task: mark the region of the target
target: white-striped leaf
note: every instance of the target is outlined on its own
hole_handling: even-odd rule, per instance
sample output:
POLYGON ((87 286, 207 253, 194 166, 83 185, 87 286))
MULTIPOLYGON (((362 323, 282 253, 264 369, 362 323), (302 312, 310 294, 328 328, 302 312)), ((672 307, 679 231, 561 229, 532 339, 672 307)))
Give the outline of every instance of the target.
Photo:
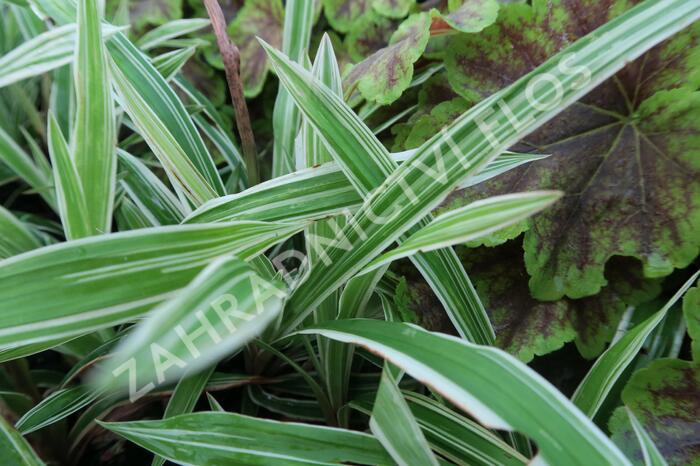
POLYGON ((236 252, 242 259, 252 257, 303 228, 301 225, 254 222, 240 222, 227 224, 162 227, 88 238, 46 247, 0 261, 0 298, 5 310, 0 319, 0 347, 13 347, 70 337, 135 319, 185 286, 213 259, 236 252))
MULTIPOLYGON (((392 173, 364 204, 341 234, 342 240, 327 251, 330 266, 316 267, 294 292, 287 303, 285 316, 290 316, 283 325, 286 330, 293 328, 331 293, 358 272, 384 249, 419 222, 447 196, 463 179, 476 172, 505 149, 544 123, 644 52, 700 17, 700 4, 691 0, 648 0, 619 16, 549 59, 530 73, 473 107, 428 141, 407 161, 392 173), (557 85, 536 85, 546 73, 548 82, 556 81, 557 85), (510 121, 526 122, 515 128, 510 121), (539 107, 532 106, 533 98, 539 107), (551 103, 542 107, 541 102, 551 103)), ((311 94, 300 105, 319 105, 311 94)), ((369 166, 367 162, 359 162, 362 168, 356 171, 361 172, 369 166)), ((329 118, 335 117, 328 109, 329 118)))
MULTIPOLYGON (((76 118, 71 141, 72 156, 83 192, 88 235, 105 234, 110 232, 116 179, 116 169, 117 161, 115 151, 116 135, 110 74, 107 68, 106 53, 101 32, 98 0, 79 0, 78 9, 78 35, 75 54, 74 76, 76 91, 76 118)), ((81 237, 72 234, 71 239, 81 237)))
POLYGON ((419 381, 427 385, 486 426, 493 428, 518 431, 529 436, 537 442, 540 457, 549 464, 589 464, 630 465, 629 461, 605 435, 553 386, 529 367, 503 351, 492 347, 476 345, 455 337, 426 331, 416 326, 406 324, 373 320, 355 319, 331 322, 300 332, 319 334, 336 340, 360 345, 381 356, 419 381))
POLYGON ((410 236, 399 246, 380 256, 367 265, 362 273, 368 272, 388 263, 414 254, 418 251, 426 251, 464 243, 475 239, 511 225, 544 209, 561 198, 562 193, 557 191, 532 191, 534 192, 518 193, 496 196, 477 201, 460 208, 446 212, 435 218, 432 222, 418 230, 410 236))
POLYGON ((663 319, 673 306, 695 282, 700 275, 700 269, 691 277, 661 309, 633 328, 629 330, 619 339, 610 346, 596 361, 577 388, 571 401, 590 417, 594 417, 624 371, 632 362, 642 347, 647 338, 663 319))
POLYGON ((207 267, 181 292, 152 311, 145 320, 141 321, 127 337, 122 340, 107 363, 96 371, 94 384, 102 389, 124 391, 128 388, 133 402, 137 392, 144 394, 158 386, 180 378, 186 373, 195 373, 208 367, 224 357, 229 356, 260 334, 281 312, 283 300, 286 296, 286 289, 279 283, 268 282, 257 275, 247 263, 235 257, 223 257, 214 261, 207 267))
MULTIPOLYGON (((31 77, 39 75, 73 62, 74 56, 77 32, 77 26, 74 22, 59 27, 53 28, 23 43, 0 58, 0 88, 31 77)), ((107 39, 124 28, 107 25, 102 25, 102 32, 107 39)))
POLYGON ((285 466, 317 464, 343 464, 388 465, 393 463, 378 441, 371 436, 361 432, 254 418, 232 413, 207 412, 176 416, 167 420, 114 423, 100 423, 106 428, 161 456, 180 464, 196 464, 200 466, 219 466, 223 464, 234 464, 241 466, 265 465, 270 466, 285 466))
POLYGON ((5 420, 3 416, 0 416, 0 464, 11 466, 44 466, 44 464, 26 440, 5 420))

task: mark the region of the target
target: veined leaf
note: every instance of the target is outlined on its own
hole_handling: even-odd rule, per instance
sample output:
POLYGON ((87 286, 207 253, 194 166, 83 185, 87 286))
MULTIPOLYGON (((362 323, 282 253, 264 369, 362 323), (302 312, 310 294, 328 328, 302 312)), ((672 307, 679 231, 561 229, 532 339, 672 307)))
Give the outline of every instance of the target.
POLYGON ((138 324, 130 335, 123 339, 109 360, 95 375, 94 385, 104 389, 124 391, 128 388, 130 398, 134 401, 157 386, 180 378, 186 373, 197 373, 239 349, 261 333, 279 314, 286 291, 281 284, 269 282, 259 277, 247 263, 235 257, 223 257, 214 261, 177 295, 152 311, 147 318, 138 324))
MULTIPOLYGON (((73 23, 50 29, 23 43, 0 58, 0 88, 24 79, 42 74, 72 62, 74 57, 77 33, 77 25, 73 23)), ((107 38, 112 36, 123 28, 107 25, 101 27, 103 36, 107 38)))
POLYGON ((169 21, 175 20, 182 17, 183 2, 179 0, 159 0, 155 1, 147 0, 130 0, 129 5, 129 18, 131 22, 137 30, 141 30, 148 25, 162 25, 169 21))
MULTIPOLYGON (((497 330, 496 345, 514 355, 524 362, 529 362, 537 355, 545 355, 561 348, 565 343, 573 341, 579 353, 586 359, 592 359, 600 355, 614 336, 620 320, 627 308, 653 299, 660 291, 660 283, 643 278, 634 261, 627 258, 620 258, 610 263, 606 274, 610 283, 596 295, 578 299, 563 298, 555 301, 543 301, 533 298, 528 287, 528 277, 522 253, 522 238, 517 238, 497 247, 459 248, 458 253, 489 313, 490 319, 497 330)), ((419 302, 420 294, 412 300, 419 302)))
POLYGON ((438 465, 438 461, 430 449, 427 442, 392 375, 385 365, 375 401, 372 410, 372 414, 369 425, 371 430, 397 463, 402 466, 414 465, 419 466, 438 465))
POLYGON ((337 340, 360 345, 380 355, 416 379, 429 386, 487 426, 500 429, 516 430, 529 436, 537 442, 542 459, 551 464, 631 464, 604 434, 554 387, 528 367, 503 351, 490 347, 476 345, 452 336, 428 332, 418 327, 400 323, 356 319, 331 322, 300 332, 318 334, 337 340))
POLYGON ((181 19, 170 21, 149 31, 141 36, 135 43, 138 48, 144 51, 161 46, 172 39, 197 31, 209 25, 210 21, 204 18, 190 18, 186 19, 181 19))
POLYGON ((425 12, 414 14, 401 24, 391 37, 387 47, 379 50, 353 68, 346 80, 346 86, 352 88, 356 85, 365 98, 383 104, 388 104, 396 100, 410 84, 413 73, 413 64, 422 55, 430 37, 431 16, 425 12))
POLYGON ((10 425, 6 421, 3 416, 0 416, 0 461, 3 465, 14 466, 44 466, 44 464, 34 451, 27 441, 10 425))
MULTIPOLYGON (((700 400, 697 395, 700 385, 700 369, 697 361, 687 361, 676 359, 659 359, 652 362, 646 367, 634 373, 623 390, 621 398, 627 410, 632 412, 662 456, 671 464, 695 465, 699 462, 697 430, 699 426, 700 400)), ((625 409, 621 408, 614 412, 609 424, 613 439, 630 458, 640 463, 645 462, 645 448, 641 447, 633 423, 630 427, 629 417, 625 409)))
POLYGON ((433 12, 433 21, 431 25, 431 35, 438 35, 445 33, 449 33, 453 31, 468 32, 479 32, 496 21, 499 10, 499 2, 492 0, 467 0, 463 1, 457 0, 448 0, 449 14, 437 14, 433 12))
MULTIPOLYGON (((553 154, 547 160, 493 181, 476 192, 468 191, 461 196, 467 202, 483 196, 535 189, 558 189, 568 193, 563 201, 531 221, 524 242, 525 258, 534 298, 551 301, 565 296, 576 299, 596 294, 606 285, 605 265, 612 256, 631 256, 641 260, 646 277, 661 277, 690 264, 700 250, 700 237, 694 233, 700 228, 700 146, 699 142, 700 100, 700 23, 696 23, 629 61, 613 75, 537 131, 523 139, 522 148, 553 154)), ((537 0, 528 5, 521 3, 503 5, 499 21, 481 34, 452 36, 445 46, 447 75, 456 91, 468 99, 480 98, 503 87, 533 69, 557 51, 641 1, 613 0, 604 3, 578 1, 556 2, 537 0), (529 31, 526 37, 520 37, 523 30, 529 31), (581 7, 589 13, 581 16, 581 7)))
POLYGON ((283 39, 283 33, 284 9, 280 0, 250 0, 245 2, 244 6, 237 12, 235 20, 229 25, 228 30, 232 39, 239 49, 241 56, 241 76, 245 97, 252 98, 259 94, 265 81, 269 67, 266 55, 256 38, 258 36, 278 47, 282 45, 283 39))
MULTIPOLYGON (((116 167, 117 161, 115 152, 116 134, 110 76, 107 69, 106 54, 102 38, 98 5, 98 0, 78 0, 78 32, 74 73, 76 89, 76 119, 71 143, 73 159, 85 200, 85 217, 89 235, 110 233, 116 178, 116 167)), ((81 237, 73 233, 71 239, 81 237)))
POLYGON ((426 251, 450 246, 469 241, 477 237, 505 227, 544 209, 561 198, 561 193, 554 191, 517 193, 489 198, 475 202, 457 210, 445 212, 407 238, 401 245, 378 257, 369 264, 363 272, 372 270, 382 265, 413 254, 419 251, 426 251))
POLYGON ((695 282, 700 274, 698 270, 660 310, 632 329, 628 331, 599 357, 578 387, 572 398, 572 402, 582 410, 589 417, 593 418, 623 372, 633 360, 641 348, 646 339, 663 319, 671 308, 695 282))
POLYGON ((375 465, 391 465, 391 459, 374 437, 358 432, 304 424, 288 423, 259 419, 231 413, 209 412, 177 416, 163 421, 147 421, 116 423, 101 423, 104 427, 115 432, 145 448, 178 463, 195 463, 201 466, 212 466, 232 462, 238 465, 307 465, 311 462, 321 464, 349 463, 375 465), (202 425, 208 426, 203 432, 202 425))
POLYGON ((7 310, 0 319, 0 347, 12 347, 77 335, 135 319, 185 286, 215 257, 235 253, 242 258, 250 258, 301 229, 300 225, 253 222, 241 222, 228 224, 162 227, 84 239, 42 248, 0 262, 0 278, 4 284, 0 292, 0 300, 5 303, 7 310))
POLYGON ((410 159, 393 172, 365 203, 342 233, 344 244, 351 244, 350 248, 329 248, 328 255, 332 267, 318 267, 310 272, 307 279, 296 289, 285 307, 289 315, 304 316, 327 296, 358 272, 392 242, 427 215, 462 180, 494 158, 498 153, 550 119, 565 107, 646 50, 694 21, 700 14, 700 6, 686 0, 659 1, 650 0, 632 9, 603 26, 593 34, 576 42, 515 83, 472 108, 443 131, 424 144, 410 159), (537 83, 543 73, 549 73, 558 86, 532 86, 531 82, 537 83), (535 110, 526 96, 528 87, 533 99, 551 104, 535 110), (518 121, 528 121, 524 126, 514 127, 502 108, 507 108, 518 121), (679 16, 670 19, 670 11, 679 16), (610 50, 610 40, 617 45, 610 50), (562 59, 567 66, 561 67, 562 59))

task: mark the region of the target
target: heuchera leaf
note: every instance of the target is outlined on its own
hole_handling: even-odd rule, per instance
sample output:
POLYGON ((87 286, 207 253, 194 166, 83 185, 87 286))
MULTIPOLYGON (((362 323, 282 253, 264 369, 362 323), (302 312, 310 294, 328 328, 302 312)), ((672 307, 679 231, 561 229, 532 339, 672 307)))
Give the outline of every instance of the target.
MULTIPOLYGON (((660 359, 653 362, 646 368, 635 373, 621 394, 623 402, 634 414, 647 432, 662 455, 670 464, 685 465, 700 465, 700 395, 700 366, 697 361, 693 362, 674 359, 660 359)), ((610 420, 610 428, 613 433, 613 440, 631 459, 641 463, 642 455, 637 438, 627 420, 622 418, 627 416, 623 409, 618 409, 610 420)))
POLYGON ((413 65, 423 53, 430 37, 430 29, 431 19, 429 13, 416 13, 403 22, 391 37, 388 46, 379 50, 353 68, 346 79, 346 85, 349 89, 356 85, 365 98, 383 104, 387 104, 396 100, 409 85, 413 74, 413 65))
POLYGON ((415 0, 374 0, 372 3, 374 10, 383 16, 391 18, 402 18, 406 16, 411 8, 415 4, 415 0))
POLYGON ((348 52, 352 60, 359 62, 386 46, 400 22, 371 11, 364 15, 360 18, 346 36, 345 43, 348 52))
POLYGON ((515 239, 498 248, 461 249, 460 253, 469 276, 473 279, 479 295, 483 300, 496 334, 496 345, 525 361, 529 361, 536 355, 543 355, 558 349, 568 342, 574 341, 581 355, 590 359, 601 353, 614 334, 618 322, 628 303, 645 301, 654 297, 659 291, 657 284, 634 276, 628 276, 629 269, 635 265, 624 261, 607 273, 612 283, 595 296, 578 299, 563 298, 555 301, 539 301, 531 296, 527 284, 527 274, 524 266, 521 241, 515 239), (637 291, 633 294, 625 292, 630 288, 637 291))
POLYGON ((269 68, 266 54, 255 37, 259 37, 277 48, 281 48, 283 35, 284 9, 281 0, 247 0, 241 10, 236 14, 236 18, 229 26, 228 30, 231 37, 238 47, 240 51, 241 74, 245 96, 249 98, 257 96, 262 90, 269 68))
MULTIPOLYGON (((547 159, 510 173, 494 182, 488 194, 537 189, 561 189, 568 195, 552 209, 532 220, 524 239, 525 259, 533 295, 539 299, 579 298, 597 293, 607 282, 604 273, 604 265, 613 255, 632 256, 642 260, 645 275, 651 277, 666 276, 674 269, 688 265, 698 253, 700 219, 700 93, 696 92, 700 81, 699 24, 695 24, 649 51, 526 139, 523 144, 526 149, 553 155, 547 159)), ((617 15, 636 2, 625 0, 551 2, 535 0, 532 5, 514 4, 504 6, 498 22, 477 35, 459 35, 450 39, 446 53, 446 64, 450 81, 457 92, 468 99, 482 97, 498 90, 532 69, 558 50, 617 15)), ((473 201, 473 193, 464 196, 473 201)))
POLYGON ((323 7, 326 18, 332 27, 339 32, 346 33, 352 29, 356 21, 368 11, 371 7, 371 0, 322 0, 323 7))
POLYGON ((147 25, 161 25, 171 20, 182 18, 182 0, 130 0, 129 5, 129 18, 131 26, 136 30, 140 30, 147 25))
POLYGON ((435 35, 452 30, 464 32, 479 32, 495 22, 499 11, 499 4, 497 0, 448 0, 448 5, 450 13, 443 15, 434 15, 434 19, 431 28, 431 33, 435 35))

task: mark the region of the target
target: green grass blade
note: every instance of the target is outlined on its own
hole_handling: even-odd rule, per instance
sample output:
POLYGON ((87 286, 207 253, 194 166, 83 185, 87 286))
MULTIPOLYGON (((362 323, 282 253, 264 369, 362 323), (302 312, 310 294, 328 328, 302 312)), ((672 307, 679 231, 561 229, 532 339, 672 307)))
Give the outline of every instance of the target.
POLYGON ((118 150, 119 168, 123 172, 120 178, 120 185, 139 209, 149 219, 151 224, 158 225, 173 225, 182 222, 184 211, 179 201, 163 182, 140 160, 123 150, 118 150))
POLYGON ((3 416, 0 416, 0 464, 11 466, 44 466, 44 464, 26 440, 5 420, 3 416))
POLYGON ((91 227, 91 223, 88 217, 88 207, 81 179, 67 143, 53 115, 49 115, 48 130, 48 138, 49 152, 53 167, 57 203, 66 238, 72 240, 83 238, 92 235, 94 231, 91 227))
POLYGON ((448 408, 434 400, 426 396, 411 392, 403 392, 406 400, 412 412, 425 435, 432 449, 459 465, 464 466, 475 464, 493 464, 519 466, 527 464, 528 460, 492 432, 484 428, 470 419, 448 408))
POLYGON ((242 258, 250 258, 302 229, 302 225, 253 222, 240 222, 228 224, 161 227, 84 239, 43 248, 0 261, 0 278, 3 284, 0 295, 6 310, 0 318, 0 347, 13 347, 78 335, 135 319, 185 286, 212 260, 223 255, 235 253, 242 258))
POLYGON ((165 43, 176 38, 199 30, 209 25, 210 21, 204 18, 189 18, 170 21, 149 31, 141 36, 134 44, 143 51, 162 46, 165 43))
POLYGON ((190 58, 194 55, 196 48, 194 47, 185 47, 158 55, 151 60, 153 65, 168 83, 175 77, 190 58))
MULTIPOLYGON (((362 205, 362 199, 335 162, 317 167, 304 169, 260 184, 253 188, 237 194, 226 196, 207 202, 185 219, 186 223, 203 223, 229 221, 237 219, 273 220, 296 219, 317 219, 356 210, 362 205)), ((516 154, 505 152, 486 167, 478 177, 482 181, 528 162, 541 159, 542 155, 516 154), (488 175, 483 179, 481 175, 488 175)), ((406 154, 394 154, 397 161, 405 159, 406 154)), ((471 185, 470 177, 461 187, 471 185)))
MULTIPOLYGON (((11 51, 0 57, 0 88, 31 77, 39 75, 73 62, 75 49, 77 30, 77 25, 73 23, 51 29, 23 43, 11 51)), ((105 37, 110 37, 121 29, 110 25, 103 25, 102 30, 105 37)))
POLYGON ((418 327, 400 323, 358 319, 332 322, 301 332, 318 334, 341 341, 360 345, 383 357, 419 381, 427 385, 486 426, 493 428, 518 431, 531 437, 538 443, 540 457, 549 464, 593 464, 630 465, 629 461, 606 436, 551 384, 527 366, 501 350, 491 347, 476 345, 455 337, 426 331, 418 327))
POLYGON ((41 247, 42 245, 37 238, 19 219, 8 210, 0 205, 0 259, 2 259, 41 247))
MULTIPOLYGON (((208 382, 214 371, 215 365, 198 373, 190 375, 186 375, 182 377, 176 386, 166 408, 163 418, 166 419, 178 415, 192 413, 198 400, 201 396, 208 382)), ((156 455, 151 466, 163 466, 165 458, 156 455)))
POLYGON ((197 205, 224 194, 223 184, 213 161, 183 104, 161 75, 144 55, 122 34, 117 34, 107 45, 111 58, 111 68, 114 82, 120 96, 121 105, 129 115, 140 133, 158 158, 165 169, 193 203, 197 205))
POLYGON ((97 398, 98 393, 88 389, 83 384, 75 387, 56 391, 43 400, 20 418, 17 422, 15 426, 22 435, 26 435, 46 427, 67 417, 88 405, 97 398))
POLYGON ((24 181, 34 190, 40 193, 49 203, 53 202, 53 197, 49 193, 52 182, 46 174, 32 158, 19 146, 15 140, 0 127, 0 159, 7 167, 24 181))
POLYGON ((437 466, 438 462, 431 450, 417 422, 403 397, 391 372, 385 366, 374 404, 369 425, 372 432, 387 450, 398 465, 405 466, 426 466, 430 465, 437 466))
POLYGON ((147 421, 116 423, 100 423, 106 428, 153 452, 161 455, 174 462, 204 466, 211 466, 224 464, 281 466, 348 463, 372 465, 391 465, 391 460, 377 441, 369 435, 358 432, 304 424, 290 423, 259 419, 231 413, 207 412, 178 416, 164 421, 147 421), (202 431, 202 425, 207 426, 207 431, 202 431))
POLYGON ((477 201, 455 210, 446 212, 437 217, 430 223, 415 232, 399 246, 380 256, 367 265, 363 273, 402 258, 411 256, 419 251, 427 251, 464 243, 509 226, 546 208, 561 198, 562 193, 557 191, 533 191, 524 193, 518 193, 496 196, 477 201))
POLYGON ((607 349, 596 361, 577 388, 572 398, 572 402, 588 416, 592 419, 596 414, 625 370, 632 362, 639 352, 647 338, 663 319, 673 306, 695 282, 700 275, 700 269, 691 277, 661 309, 627 332, 607 349))
MULTIPOLYGON (((365 203, 343 232, 343 245, 350 244, 352 248, 338 247, 329 249, 328 254, 333 267, 315 268, 295 291, 287 304, 285 315, 293 316, 285 328, 294 328, 317 305, 404 233, 419 222, 433 209, 464 179, 476 172, 505 149, 544 123, 648 49, 694 21, 700 16, 700 4, 689 0, 647 0, 576 42, 506 88, 473 107, 423 145, 413 156, 390 175, 365 203), (551 81, 557 81, 557 86, 533 86, 546 73, 551 81), (516 128, 511 124, 513 120, 524 123, 516 128), (533 98, 539 108, 532 106, 533 98)), ((367 163, 359 161, 359 167, 368 167, 367 163)))
POLYGON ((138 324, 128 336, 122 340, 107 363, 95 373, 94 386, 114 391, 128 391, 132 401, 156 387, 179 378, 187 372, 192 373, 202 370, 239 349, 261 333, 269 323, 273 321, 281 311, 286 291, 279 283, 268 282, 257 275, 247 263, 235 257, 224 257, 214 261, 207 267, 181 292, 152 311, 146 319, 138 324))
MULTIPOLYGON (((294 171, 295 167, 295 140, 299 131, 301 119, 299 112, 285 88, 280 86, 273 111, 273 129, 274 133, 272 177, 274 178, 294 171)), ((308 49, 314 18, 314 0, 287 0, 285 7, 285 18, 283 30, 283 51, 289 58, 297 63, 303 63, 308 49)))
POLYGON ((643 456, 645 466, 668 466, 667 462, 663 457, 645 429, 634 414, 629 408, 625 408, 629 418, 630 423, 639 441, 643 456))
POLYGON ((98 9, 98 0, 80 0, 78 7, 78 33, 74 71, 77 104, 75 126, 71 142, 73 158, 85 198, 86 216, 90 235, 110 233, 116 178, 116 133, 110 77, 107 67, 106 53, 103 42, 98 9))

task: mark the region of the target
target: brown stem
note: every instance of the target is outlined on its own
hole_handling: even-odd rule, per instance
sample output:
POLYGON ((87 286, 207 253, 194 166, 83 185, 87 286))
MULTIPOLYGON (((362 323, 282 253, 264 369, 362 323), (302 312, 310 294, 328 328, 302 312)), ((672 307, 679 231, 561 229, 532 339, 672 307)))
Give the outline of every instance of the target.
POLYGON ((236 122, 242 145, 242 149, 247 168, 249 187, 259 183, 259 177, 257 159, 257 152, 247 106, 240 77, 240 53, 238 47, 229 39, 226 28, 226 21, 222 10, 217 0, 203 0, 216 36, 218 46, 223 59, 227 81, 236 116, 236 122))

